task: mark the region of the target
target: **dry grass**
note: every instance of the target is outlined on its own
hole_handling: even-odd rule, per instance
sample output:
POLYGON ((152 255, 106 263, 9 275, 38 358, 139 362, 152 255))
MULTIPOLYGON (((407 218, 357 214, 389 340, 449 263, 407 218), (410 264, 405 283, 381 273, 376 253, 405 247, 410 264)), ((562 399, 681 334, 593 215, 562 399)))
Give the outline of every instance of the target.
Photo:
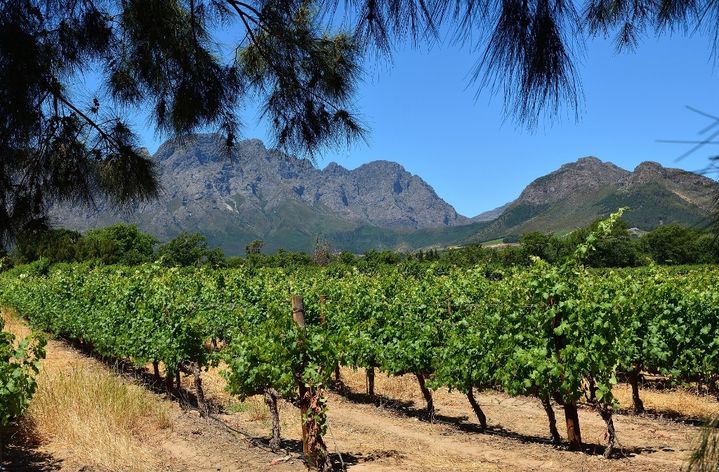
POLYGON ((5 309, 0 310, 0 315, 4 322, 4 330, 15 335, 18 340, 26 337, 32 334, 32 330, 28 327, 26 323, 21 320, 19 316, 13 311, 5 309))
MULTIPOLYGON (((711 396, 701 395, 680 389, 662 390, 640 389, 640 396, 646 409, 654 411, 658 413, 707 420, 712 420, 719 417, 719 402, 711 396)), ((612 390, 623 408, 631 409, 633 406, 630 387, 625 384, 619 384, 612 390)))
MULTIPOLYGON (((227 367, 221 361, 217 367, 211 367, 206 370, 202 370, 201 374, 203 389, 207 400, 217 405, 227 407, 235 402, 234 398, 225 388, 227 384, 220 372, 227 367)), ((189 391, 194 391, 194 378, 190 375, 183 375, 181 379, 182 386, 189 391)), ((164 370, 162 367, 160 370, 164 376, 164 370)), ((151 369, 150 365, 147 369, 151 369)))
POLYGON ((169 408, 141 387, 129 384, 109 373, 99 369, 78 366, 66 373, 45 369, 38 378, 38 388, 26 415, 25 426, 33 436, 49 449, 58 449, 70 451, 74 461, 106 470, 151 470, 157 465, 156 460, 148 449, 142 447, 141 441, 157 431, 171 427, 169 408))
MULTIPOLYGON (((421 400, 422 398, 418 383, 416 377, 412 375, 394 376, 389 376, 376 370, 375 373, 375 393, 390 399, 404 401, 414 401, 421 400)), ((342 382, 354 391, 361 392, 366 392, 366 374, 364 369, 353 370, 349 368, 341 368, 341 378, 342 382)))
MULTIPOLYGON (((41 371, 37 378, 38 388, 22 421, 22 427, 26 437, 38 443, 45 451, 67 457, 68 462, 99 470, 116 471, 134 471, 157 470, 158 459, 151 449, 143 446, 142 442, 161 430, 166 430, 171 427, 171 411, 168 405, 140 386, 132 384, 108 371, 99 363, 83 357, 62 343, 50 341, 47 347, 47 357, 42 363, 41 371)), ((9 311, 5 311, 1 314, 5 322, 5 329, 20 338, 32 332, 21 319, 9 311)))
POLYGON ((251 421, 261 421, 265 422, 270 420, 270 414, 269 409, 261 396, 252 396, 241 402, 231 403, 228 408, 228 411, 232 413, 241 413, 246 420, 251 421))

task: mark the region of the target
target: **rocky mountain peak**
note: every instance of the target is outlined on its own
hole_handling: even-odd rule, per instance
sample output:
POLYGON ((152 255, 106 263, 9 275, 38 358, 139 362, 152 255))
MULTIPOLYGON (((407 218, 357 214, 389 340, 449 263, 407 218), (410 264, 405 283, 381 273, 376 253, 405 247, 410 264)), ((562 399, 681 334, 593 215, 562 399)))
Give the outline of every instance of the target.
POLYGON ((705 176, 680 169, 665 167, 656 162, 646 161, 639 164, 631 174, 621 180, 620 184, 623 189, 629 189, 641 186, 653 185, 661 187, 671 192, 683 201, 693 204, 706 211, 714 211, 717 198, 717 182, 705 176))
POLYGON ((546 204, 555 202, 572 196, 590 192, 602 186, 616 183, 630 173, 609 162, 604 162, 594 156, 582 157, 575 162, 562 165, 558 170, 537 179, 524 189, 518 200, 529 204, 546 204))
POLYGON ((590 155, 569 163, 531 183, 515 201, 470 220, 459 214, 436 194, 429 184, 400 165, 389 161, 374 161, 350 170, 333 161, 321 170, 311 162, 266 147, 260 140, 239 141, 229 152, 220 136, 207 134, 182 142, 172 140, 163 144, 154 155, 163 191, 160 199, 146 204, 135 204, 131 211, 119 210, 100 201, 95 209, 60 207, 52 210, 53 222, 58 226, 82 230, 123 221, 137 224, 142 229, 164 240, 174 237, 181 231, 200 232, 231 254, 240 254, 251 239, 263 239, 268 249, 310 250, 318 234, 328 237, 335 248, 362 252, 370 248, 415 248, 489 240, 530 231, 567 231, 589 223, 621 207, 631 208, 625 216, 630 224, 649 230, 661 222, 696 224, 712 214, 719 185, 706 177, 678 169, 665 168, 654 162, 644 162, 630 172, 590 155), (425 228, 437 228, 432 231, 411 231, 425 228))
POLYGON ((170 140, 162 144, 154 155, 163 192, 158 200, 135 208, 130 214, 117 212, 100 201, 97 210, 65 208, 55 210, 55 219, 61 221, 63 226, 82 230, 119 221, 131 222, 162 239, 174 237, 181 230, 200 231, 217 239, 276 239, 275 245, 292 248, 292 240, 308 240, 331 229, 347 231, 360 226, 406 229, 445 227, 467 223, 468 219, 458 214, 453 207, 441 199, 424 180, 406 171, 401 165, 388 161, 375 161, 350 170, 333 161, 322 171, 311 162, 268 148, 257 139, 240 141, 228 150, 221 136, 214 134, 198 134, 184 140, 170 140))
POLYGON ((334 162, 331 162, 325 167, 324 172, 330 174, 343 174, 349 172, 349 170, 337 163, 333 161, 334 162))
POLYGON ((633 179, 637 180, 641 179, 645 180, 649 180, 657 178, 662 178, 666 176, 668 169, 664 167, 660 164, 656 162, 652 161, 644 161, 635 167, 633 173, 633 179))
MULTIPOLYGON (((600 166, 606 164, 602 161, 598 158, 594 156, 587 156, 579 158, 574 162, 564 164, 560 167, 585 167, 600 166)), ((605 163, 610 165, 612 163, 605 163)))

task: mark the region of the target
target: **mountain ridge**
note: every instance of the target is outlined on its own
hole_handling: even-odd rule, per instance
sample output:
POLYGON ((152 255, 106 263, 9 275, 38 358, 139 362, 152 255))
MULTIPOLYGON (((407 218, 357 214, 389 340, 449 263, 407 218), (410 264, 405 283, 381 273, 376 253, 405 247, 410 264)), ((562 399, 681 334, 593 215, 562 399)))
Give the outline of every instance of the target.
POLYGON ((134 223, 163 240, 170 239, 182 230, 203 232, 213 243, 235 252, 242 251, 248 239, 267 239, 269 248, 308 249, 316 235, 347 231, 364 226, 396 230, 439 228, 469 223, 469 219, 457 213, 452 206, 440 198, 429 184, 400 165, 386 160, 372 161, 350 170, 332 162, 324 169, 319 169, 306 159, 300 159, 266 147, 258 139, 241 141, 229 152, 218 135, 203 134, 186 141, 169 140, 161 145, 152 157, 156 163, 162 190, 159 200, 143 204, 135 203, 126 211, 118 211, 105 201, 99 201, 96 208, 74 208, 66 206, 54 208, 51 214, 55 223, 73 229, 86 230, 96 226, 120 222, 134 223))
POLYGON ((624 217, 632 225, 646 230, 668 222, 697 224, 712 212, 718 185, 711 179, 679 169, 666 168, 655 162, 642 162, 632 172, 592 156, 583 157, 534 180, 510 203, 471 218, 459 214, 451 205, 440 198, 429 184, 397 163, 386 160, 371 161, 350 170, 333 161, 321 170, 312 163, 266 147, 257 139, 241 141, 229 152, 217 135, 204 134, 187 141, 169 140, 161 145, 152 157, 156 161, 163 191, 158 200, 143 204, 135 203, 125 210, 117 210, 105 201, 99 201, 96 208, 61 206, 53 209, 50 214, 57 225, 79 230, 120 222, 133 223, 164 241, 183 231, 199 231, 207 236, 210 244, 221 247, 229 254, 242 253, 246 244, 253 239, 263 239, 266 249, 311 250, 318 235, 328 239, 335 248, 359 252, 369 249, 412 249, 488 241, 535 230, 563 233, 587 224, 623 206, 632 208, 624 217))
POLYGON ((630 208, 623 217, 629 224, 644 230, 650 230, 665 223, 680 223, 695 226, 705 223, 714 211, 719 188, 717 182, 704 176, 680 169, 666 168, 657 162, 646 161, 637 165, 632 172, 608 162, 589 156, 564 164, 558 169, 534 180, 525 188, 517 199, 509 203, 502 214, 468 240, 473 242, 535 231, 565 233, 577 227, 584 226, 622 207, 630 208))

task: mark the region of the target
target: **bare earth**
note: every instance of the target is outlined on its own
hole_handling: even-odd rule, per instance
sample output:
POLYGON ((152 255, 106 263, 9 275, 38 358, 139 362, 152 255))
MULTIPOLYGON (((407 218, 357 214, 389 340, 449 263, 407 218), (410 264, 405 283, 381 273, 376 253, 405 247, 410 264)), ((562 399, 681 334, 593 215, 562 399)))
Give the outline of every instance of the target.
MULTIPOLYGON (((539 402, 531 398, 510 398, 495 392, 479 394, 478 399, 487 416, 490 427, 488 432, 478 433, 471 408, 463 395, 442 390, 434 393, 439 422, 431 424, 418 420, 418 409, 424 405, 413 377, 389 378, 378 374, 376 385, 379 406, 364 397, 364 373, 343 369, 344 393, 329 392, 329 431, 325 439, 338 464, 341 460, 352 471, 515 471, 558 470, 675 471, 682 470, 700 431, 699 427, 668 419, 656 414, 647 417, 619 414, 614 417, 620 445, 620 458, 608 460, 601 457, 605 440, 605 427, 598 414, 585 407, 580 410, 582 435, 587 447, 584 454, 549 445, 546 418, 539 402)), ((148 452, 149 461, 123 464, 121 470, 195 471, 276 471, 305 470, 299 457, 300 421, 298 410, 286 402, 281 404, 282 432, 285 451, 273 453, 262 445, 270 431, 269 413, 260 398, 252 398, 240 403, 222 390, 223 382, 216 370, 203 374, 208 398, 227 413, 214 415, 242 433, 233 432, 216 421, 203 419, 192 409, 184 408, 163 394, 150 394, 169 407, 171 426, 137 435, 137 444, 148 452)), ((83 471, 106 470, 84 461, 82 454, 49 440, 24 445, 17 436, 3 464, 7 470, 40 470, 83 471)), ((685 392, 659 392, 643 391, 645 404, 658 412, 677 414, 676 410, 689 409, 688 415, 708 416, 719 415, 719 403, 712 399, 685 392)), ((63 372, 79 368, 108 370, 108 366, 59 341, 50 341, 43 367, 46 371, 63 372)), ((627 397, 626 387, 621 387, 619 397, 623 402, 627 397)), ((555 407, 561 433, 562 409, 555 407)), ((191 378, 185 378, 182 385, 191 391, 191 378)), ((8 324, 8 330, 21 330, 23 326, 8 324)))
MULTIPOLYGON (((487 416, 490 427, 487 433, 476 432, 476 421, 465 396, 444 390, 436 392, 435 399, 438 412, 438 423, 431 424, 418 420, 416 406, 422 407, 421 396, 413 377, 395 378, 377 377, 376 393, 392 392, 392 400, 385 407, 363 402, 364 373, 344 369, 343 378, 352 393, 344 395, 330 393, 330 433, 326 439, 331 450, 339 450, 351 470, 364 471, 515 471, 557 470, 682 471, 700 428, 669 420, 616 414, 615 421, 621 447, 620 458, 607 460, 601 456, 605 442, 605 426, 599 415, 588 409, 580 411, 583 438, 587 445, 587 453, 577 453, 549 444, 546 418, 539 402, 531 398, 510 398, 495 392, 478 395, 478 399, 487 416)), ((267 434, 270 420, 248 421, 246 414, 226 415, 225 420, 260 435, 267 434)), ((297 411, 285 403, 283 414, 283 436, 297 440, 300 436, 297 411)), ((712 400, 694 396, 698 402, 707 402, 716 412, 719 406, 712 400)), ((562 408, 555 407, 561 433, 562 408)))

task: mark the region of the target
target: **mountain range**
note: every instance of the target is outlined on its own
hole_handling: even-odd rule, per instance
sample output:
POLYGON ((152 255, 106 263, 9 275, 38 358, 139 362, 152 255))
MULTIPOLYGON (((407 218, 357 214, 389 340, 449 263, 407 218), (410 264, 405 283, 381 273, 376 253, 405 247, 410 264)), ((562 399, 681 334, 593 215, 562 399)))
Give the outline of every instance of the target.
POLYGON ((531 231, 568 232, 624 206, 631 207, 624 219, 631 225, 647 231, 661 224, 676 222, 701 226, 712 213, 719 185, 709 178, 678 169, 669 169, 652 162, 644 162, 631 172, 593 157, 582 158, 530 183, 515 201, 471 218, 459 214, 421 178, 408 172, 399 164, 388 161, 373 161, 351 170, 333 162, 324 169, 317 168, 312 162, 266 148, 260 140, 241 141, 228 151, 219 135, 201 134, 184 141, 172 140, 165 142, 152 157, 156 163, 162 189, 158 199, 147 203, 138 203, 119 209, 100 199, 93 207, 58 206, 51 210, 52 222, 61 227, 83 230, 119 222, 133 223, 162 240, 168 240, 182 231, 199 232, 205 235, 212 246, 220 246, 227 254, 241 254, 250 240, 263 239, 266 250, 311 250, 318 235, 329 240, 335 249, 362 252, 369 249, 411 250, 431 246, 443 246, 487 241, 531 231))

